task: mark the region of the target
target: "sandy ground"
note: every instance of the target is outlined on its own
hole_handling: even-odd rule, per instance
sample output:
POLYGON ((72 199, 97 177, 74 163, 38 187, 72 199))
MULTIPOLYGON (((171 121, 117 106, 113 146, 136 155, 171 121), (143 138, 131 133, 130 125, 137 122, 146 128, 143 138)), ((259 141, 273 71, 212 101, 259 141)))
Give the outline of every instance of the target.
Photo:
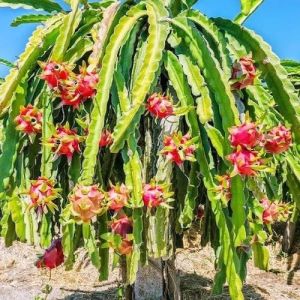
MULTIPOLYGON (((16 242, 10 248, 5 248, 3 240, 0 240, 0 300, 27 300, 36 299, 38 295, 43 296, 42 289, 48 283, 53 289, 46 300, 62 299, 66 300, 109 299, 116 299, 116 291, 118 284, 118 270, 114 270, 108 282, 99 282, 97 272, 83 257, 85 253, 79 252, 79 260, 81 264, 77 263, 73 271, 65 271, 63 267, 53 270, 51 274, 46 270, 42 271, 33 266, 40 249, 16 242)), ((263 272, 253 267, 250 262, 248 276, 244 291, 246 299, 253 300, 259 299, 278 300, 283 300, 287 299, 300 300, 300 252, 296 253, 289 259, 276 255, 279 249, 272 249, 271 272, 263 272), (290 261, 290 269, 287 270, 288 261, 290 261)), ((209 299, 230 299, 225 291, 224 295, 216 298, 209 297, 210 290, 214 274, 213 261, 213 252, 208 248, 202 249, 178 250, 176 263, 181 279, 182 299, 186 300, 209 299)))

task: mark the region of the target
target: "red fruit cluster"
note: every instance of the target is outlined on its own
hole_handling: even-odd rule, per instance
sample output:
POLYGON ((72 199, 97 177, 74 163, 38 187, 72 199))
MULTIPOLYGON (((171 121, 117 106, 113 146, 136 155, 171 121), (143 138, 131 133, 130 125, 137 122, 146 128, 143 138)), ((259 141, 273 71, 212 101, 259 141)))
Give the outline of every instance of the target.
POLYGON ((174 115, 174 109, 173 104, 169 97, 165 96, 155 93, 148 98, 146 106, 147 109, 150 114, 156 118, 162 119, 174 115))
POLYGON ((263 163, 261 156, 254 148, 258 146, 263 146, 267 153, 278 154, 284 152, 290 147, 292 139, 290 130, 282 125, 280 125, 267 132, 266 134, 262 134, 255 123, 251 122, 243 124, 229 129, 230 134, 229 139, 232 146, 236 150, 228 156, 228 160, 234 165, 234 173, 249 176, 254 176, 258 173, 256 172, 263 163))
POLYGON ((161 152, 163 154, 171 161, 176 163, 178 165, 182 165, 183 162, 187 160, 191 161, 195 161, 194 155, 195 149, 196 151, 196 146, 193 139, 191 137, 189 133, 183 136, 180 132, 178 133, 174 133, 170 136, 165 136, 164 141, 163 140, 164 147, 161 152))
POLYGON ((256 68, 254 64, 254 62, 251 56, 246 56, 241 58, 233 64, 232 70, 232 74, 231 79, 233 82, 232 86, 231 86, 233 90, 241 90, 245 88, 250 85, 253 85, 256 77, 256 68))
POLYGON ((53 240, 51 246, 47 249, 46 249, 44 254, 37 260, 35 264, 37 268, 44 268, 53 269, 61 265, 64 261, 64 257, 62 244, 60 239, 55 239, 57 240, 53 240))
POLYGON ((133 249, 133 242, 128 236, 128 234, 132 234, 133 227, 132 226, 132 220, 127 217, 126 215, 122 215, 111 223, 111 229, 113 234, 121 237, 121 242, 116 246, 116 250, 122 255, 127 255, 131 253, 133 249))
POLYGON ((18 130, 26 134, 31 135, 35 135, 41 132, 42 130, 42 112, 30 104, 25 107, 23 106, 20 107, 20 111, 19 115, 15 118, 16 128, 18 130))
POLYGON ((68 128, 68 126, 58 126, 56 129, 55 133, 46 141, 46 145, 48 145, 57 156, 66 156, 69 162, 71 161, 74 153, 76 152, 80 152, 80 148, 79 145, 81 141, 81 137, 77 135, 77 134, 76 130, 71 130, 73 129, 68 128))
POLYGON ((80 68, 80 73, 76 74, 71 71, 71 67, 64 64, 51 61, 47 63, 40 63, 42 70, 41 78, 47 82, 48 86, 56 92, 58 97, 60 97, 63 105, 71 106, 75 109, 79 107, 82 103, 91 98, 95 96, 96 92, 96 88, 99 80, 96 72, 88 72, 85 66, 80 68))

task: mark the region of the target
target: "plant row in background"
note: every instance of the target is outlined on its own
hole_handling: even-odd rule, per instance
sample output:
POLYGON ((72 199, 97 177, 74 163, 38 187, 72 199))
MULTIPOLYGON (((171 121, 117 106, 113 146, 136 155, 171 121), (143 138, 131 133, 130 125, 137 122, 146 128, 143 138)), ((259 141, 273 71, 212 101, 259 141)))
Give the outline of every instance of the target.
POLYGON ((209 19, 198 11, 191 8, 195 1, 172 1, 150 0, 120 3, 113 1, 92 2, 75 0, 70 1, 71 11, 65 12, 53 2, 44 0, 44 8, 52 15, 20 17, 18 23, 44 21, 44 26, 37 28, 20 58, 0 87, 1 122, 2 126, 0 163, 1 221, 1 233, 8 246, 16 239, 48 248, 35 265, 52 269, 64 263, 67 269, 71 268, 75 259, 74 251, 82 245, 86 248, 95 267, 99 269, 100 279, 108 279, 110 260, 126 259, 127 284, 134 284, 139 266, 146 265, 149 258, 172 259, 184 231, 200 218, 202 230, 201 245, 209 243, 215 250, 217 271, 212 292, 219 295, 227 281, 232 299, 243 299, 242 285, 245 280, 247 260, 252 256, 257 267, 268 270, 268 251, 265 245, 272 230, 271 226, 275 221, 297 220, 299 214, 300 168, 299 150, 300 130, 300 105, 294 64, 290 62, 281 63, 265 42, 253 32, 239 25, 260 2, 242 12, 235 22, 221 19, 209 19))

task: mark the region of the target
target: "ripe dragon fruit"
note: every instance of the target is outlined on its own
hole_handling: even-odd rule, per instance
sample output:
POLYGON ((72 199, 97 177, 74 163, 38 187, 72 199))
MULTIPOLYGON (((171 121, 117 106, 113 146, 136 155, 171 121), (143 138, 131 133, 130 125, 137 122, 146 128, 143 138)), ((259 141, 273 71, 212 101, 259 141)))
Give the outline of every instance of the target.
POLYGON ((256 124, 251 122, 249 123, 245 123, 241 125, 233 127, 229 130, 230 134, 229 139, 233 147, 237 147, 239 145, 248 148, 252 148, 256 146, 261 140, 262 135, 261 134, 258 129, 256 124))
POLYGON ((39 62, 39 64, 43 71, 40 77, 47 82, 48 86, 52 89, 55 89, 59 87, 60 83, 60 81, 65 80, 67 80, 70 74, 71 74, 70 67, 63 63, 59 63, 52 61, 51 61, 47 63, 43 62, 39 62))
POLYGON ((88 72, 85 67, 81 67, 80 72, 80 73, 77 77, 77 81, 78 83, 76 91, 76 93, 80 94, 82 97, 86 99, 94 97, 96 93, 97 83, 98 85, 99 79, 98 74, 95 72, 88 72))
POLYGON ((120 255, 128 255, 132 253, 133 249, 133 241, 131 240, 125 239, 124 238, 119 246, 118 245, 117 251, 118 251, 120 255))
POLYGON ((106 147, 112 144, 113 142, 113 140, 112 135, 110 131, 106 129, 105 128, 102 132, 102 133, 99 143, 99 147, 106 147))
POLYGON ((145 184, 143 190, 143 201, 145 206, 149 208, 155 208, 162 205, 166 205, 167 201, 173 199, 169 198, 174 194, 172 192, 168 192, 168 190, 169 186, 165 184, 157 184, 155 180, 153 178, 149 184, 145 184))
POLYGON ((127 234, 131 234, 133 229, 132 220, 130 219, 125 215, 124 215, 115 220, 111 223, 111 228, 113 233, 116 234, 120 235, 122 238, 126 238, 127 234))
POLYGON ((37 260, 35 264, 37 268, 44 268, 53 269, 61 265, 64 261, 63 247, 62 246, 61 239, 57 239, 52 241, 51 246, 47 249, 46 249, 44 254, 37 260))
POLYGON ((153 183, 155 184, 145 184, 144 186, 143 197, 143 201, 145 206, 150 208, 154 208, 159 206, 165 201, 164 197, 164 193, 162 187, 153 183))
POLYGON ((234 90, 241 90, 245 88, 250 85, 253 85, 256 77, 256 68, 254 64, 254 62, 251 56, 246 56, 241 58, 233 64, 231 80, 233 81, 232 88, 234 90))
POLYGON ((257 167, 262 165, 262 160, 258 154, 258 152, 253 150, 249 150, 238 146, 235 152, 234 152, 228 156, 228 160, 234 165, 234 169, 233 174, 237 174, 249 176, 255 176, 257 173, 255 169, 257 167))
POLYGON ((123 184, 119 185, 112 185, 111 183, 111 187, 109 191, 108 190, 109 209, 110 209, 116 212, 120 211, 122 208, 128 204, 129 197, 130 197, 128 188, 123 184))
POLYGON ((53 152, 55 152, 57 156, 66 156, 69 162, 71 161, 73 156, 74 152, 80 152, 80 148, 79 145, 82 139, 80 136, 78 136, 76 131, 71 129, 67 126, 58 126, 55 133, 46 141, 46 145, 50 146, 51 147, 53 152))
POLYGON ((85 223, 91 222, 92 218, 99 214, 105 210, 105 201, 104 203, 105 196, 104 194, 97 185, 85 186, 77 183, 69 197, 71 204, 72 213, 75 217, 85 223))
POLYGON ((76 78, 74 78, 68 80, 64 82, 60 89, 60 93, 58 93, 58 95, 61 99, 61 105, 70 106, 74 108, 72 109, 78 109, 79 107, 86 99, 83 97, 77 92, 78 82, 76 78))
POLYGON ((268 225, 273 223, 278 220, 279 215, 279 211, 277 206, 276 203, 272 203, 269 199, 265 198, 264 197, 261 201, 261 203, 264 209, 262 216, 263 223, 268 225))
POLYGON ((15 123, 17 124, 16 129, 20 131, 29 135, 34 136, 42 131, 42 112, 30 104, 25 107, 23 105, 20 109, 20 113, 15 119, 15 123))
POLYGON ((267 152, 274 154, 279 154, 283 152, 288 150, 291 145, 292 141, 292 137, 291 132, 289 129, 282 125, 280 125, 267 132, 267 133, 264 137, 264 146, 267 152))
POLYGON ((177 133, 174 133, 170 136, 165 136, 164 141, 164 147, 161 152, 162 154, 166 155, 167 159, 174 162, 178 165, 181 165, 184 161, 188 160, 191 161, 195 161, 194 155, 195 149, 196 151, 195 139, 191 139, 191 137, 189 133, 185 134, 187 135, 182 136, 181 132, 177 133))
POLYGON ((168 96, 165 96, 155 93, 148 98, 146 106, 147 110, 155 117, 161 119, 166 118, 172 115, 174 115, 174 109, 173 104, 168 96))
POLYGON ((45 177, 40 177, 36 180, 31 181, 30 187, 27 193, 30 199, 29 208, 40 208, 43 212, 45 208, 49 208, 52 211, 58 207, 52 202, 55 200, 60 197, 59 196, 59 190, 55 188, 55 182, 52 180, 45 177))
POLYGON ((215 190, 219 197, 227 202, 230 201, 232 196, 231 191, 231 179, 230 175, 226 174, 221 176, 216 176, 217 181, 218 179, 219 184, 216 188, 215 190))

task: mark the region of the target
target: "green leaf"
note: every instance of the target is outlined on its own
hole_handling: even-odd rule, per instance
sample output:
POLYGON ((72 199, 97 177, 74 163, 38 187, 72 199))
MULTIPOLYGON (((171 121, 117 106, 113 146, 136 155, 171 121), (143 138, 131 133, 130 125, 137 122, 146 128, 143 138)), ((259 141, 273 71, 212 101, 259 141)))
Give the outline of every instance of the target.
POLYGON ((264 0, 241 0, 241 12, 233 21, 239 24, 240 24, 244 23, 249 16, 262 4, 264 0))
POLYGON ((53 16, 49 15, 39 15, 31 14, 29 15, 23 15, 18 17, 12 21, 11 25, 12 27, 16 27, 23 24, 40 23, 46 21, 53 16))
POLYGON ((19 113, 20 107, 25 104, 26 93, 27 87, 27 83, 23 83, 17 88, 15 96, 11 99, 12 105, 8 122, 5 128, 5 139, 2 145, 2 152, 0 156, 0 164, 1 168, 0 177, 0 193, 3 193, 7 187, 9 182, 9 178, 12 174, 14 169, 14 165, 17 155, 18 146, 20 142, 20 133, 16 129, 16 125, 14 120, 19 113))
POLYGON ((1 58, 0 59, 0 64, 4 65, 10 68, 16 67, 15 66, 15 65, 9 61, 5 59, 1 58))
POLYGON ((21 8, 25 9, 29 9, 42 10, 49 12, 54 12, 54 11, 58 12, 62 11, 62 9, 60 5, 53 1, 49 0, 0 0, 0 7, 9 7, 15 9, 21 8))
POLYGON ((24 221, 22 205, 21 201, 23 201, 17 196, 15 195, 9 200, 8 205, 8 209, 10 210, 11 214, 12 221, 14 222, 15 226, 15 231, 17 236, 20 240, 20 241, 24 242, 26 238, 26 230, 25 232, 26 226, 24 221))
POLYGON ((27 45, 25 50, 18 60, 16 64, 19 67, 11 69, 9 75, 5 78, 5 82, 0 86, 0 115, 3 115, 9 108, 11 104, 12 99, 16 89, 27 72, 29 72, 37 65, 37 61, 40 56, 54 43, 58 35, 59 29, 61 25, 61 14, 53 17, 47 21, 44 28, 37 28, 30 39, 27 45))
POLYGON ((262 270, 268 271, 269 267, 269 252, 267 248, 259 243, 253 243, 252 245, 253 257, 254 261, 254 265, 258 268, 262 270))
POLYGON ((288 75, 286 71, 282 66, 280 60, 272 51, 270 46, 259 36, 252 31, 232 22, 222 19, 216 19, 215 21, 218 26, 239 40, 240 43, 247 47, 248 51, 252 52, 253 58, 259 69, 262 73, 261 75, 267 83, 269 89, 273 96, 279 111, 292 126, 295 137, 295 141, 300 145, 300 104, 298 96, 292 84, 288 78, 288 75))
POLYGON ((71 39, 81 20, 82 14, 80 10, 79 9, 79 0, 74 0, 72 5, 72 9, 71 13, 70 13, 64 17, 62 24, 60 28, 60 32, 52 51, 51 58, 51 59, 55 61, 60 62, 64 61, 64 56, 70 44, 71 39))
POLYGON ((113 80, 114 70, 117 59, 118 53, 121 47, 125 42, 128 35, 139 18, 143 17, 147 13, 143 10, 144 5, 140 4, 140 5, 135 6, 128 11, 127 15, 123 17, 115 28, 115 30, 106 49, 102 63, 102 67, 99 74, 100 80, 97 90, 97 94, 94 100, 94 107, 91 116, 91 122, 89 126, 89 133, 86 140, 86 147, 83 155, 84 159, 82 166, 82 173, 80 181, 86 184, 91 184, 93 180, 93 176, 95 171, 97 156, 99 149, 99 139, 104 126, 104 121, 111 88, 113 80))
POLYGON ((224 147, 226 143, 224 138, 219 130, 212 126, 208 124, 206 124, 205 127, 207 134, 213 146, 217 152, 220 157, 224 159, 225 157, 225 151, 224 147))
POLYGON ((155 75, 159 68, 165 46, 166 39, 169 32, 169 26, 167 22, 161 22, 161 19, 166 17, 168 13, 159 0, 152 0, 146 3, 149 25, 149 36, 147 40, 146 53, 145 55, 147 58, 143 63, 138 76, 131 91, 132 99, 132 108, 123 114, 115 128, 113 134, 113 138, 114 142, 110 148, 111 152, 116 153, 122 148, 129 133, 128 129, 131 123, 140 109, 155 79, 155 75))

